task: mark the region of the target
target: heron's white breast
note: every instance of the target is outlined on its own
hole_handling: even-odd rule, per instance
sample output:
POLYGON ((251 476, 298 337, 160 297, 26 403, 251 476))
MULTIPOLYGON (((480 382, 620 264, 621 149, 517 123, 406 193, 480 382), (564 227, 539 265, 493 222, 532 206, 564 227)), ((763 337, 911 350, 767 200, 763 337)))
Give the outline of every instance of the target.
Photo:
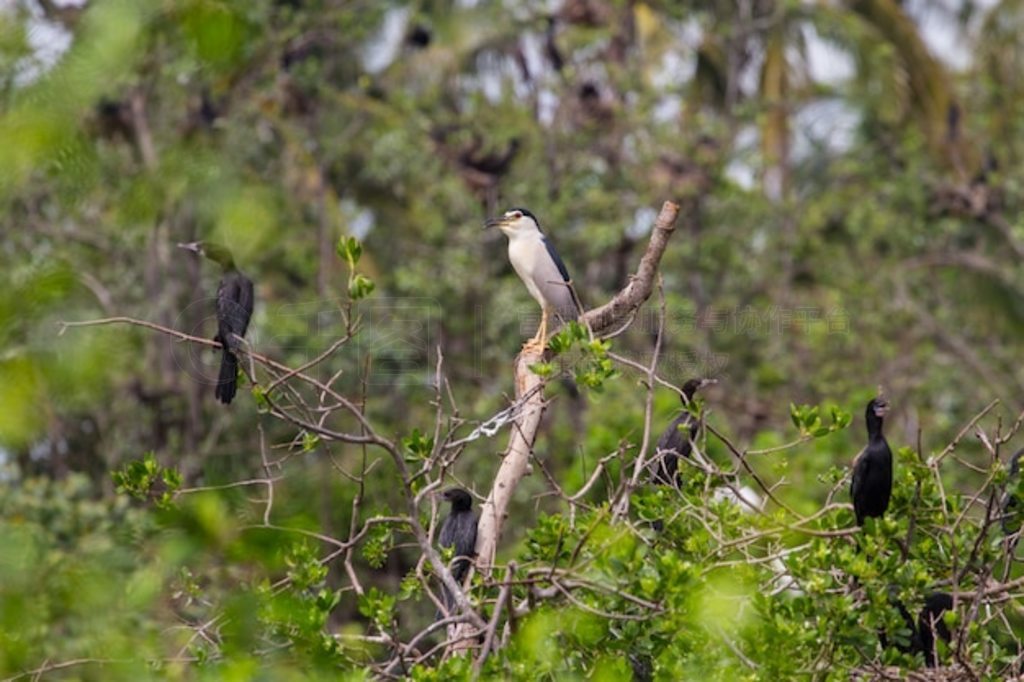
POLYGON ((535 282, 536 267, 542 258, 549 258, 542 236, 538 233, 518 233, 509 238, 509 258, 513 268, 526 285, 530 293, 539 304, 544 305, 544 297, 535 282))

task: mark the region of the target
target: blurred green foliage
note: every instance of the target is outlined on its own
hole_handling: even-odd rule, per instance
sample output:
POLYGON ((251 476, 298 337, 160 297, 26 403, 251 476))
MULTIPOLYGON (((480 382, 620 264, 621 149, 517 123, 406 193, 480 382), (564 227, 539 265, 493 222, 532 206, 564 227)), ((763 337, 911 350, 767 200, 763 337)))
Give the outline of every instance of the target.
POLYGON ((60 481, 30 479, 0 486, 0 537, 4 549, 0 564, 0 670, 7 674, 29 669, 47 660, 57 661, 89 656, 120 661, 109 671, 107 679, 131 679, 136 675, 147 677, 145 656, 159 653, 163 622, 160 603, 165 578, 160 560, 146 553, 141 540, 155 529, 151 516, 130 506, 126 498, 118 497, 97 500, 89 481, 77 474, 60 481))
MULTIPOLYGON (((361 679, 390 652, 384 636, 423 628, 434 614, 414 575, 418 556, 405 525, 372 525, 351 560, 370 588, 360 596, 345 588, 339 563, 319 564, 331 547, 308 533, 343 536, 357 495, 381 516, 405 507, 392 468, 376 451, 330 442, 269 417, 274 396, 259 385, 225 411, 211 400, 217 355, 130 327, 66 328, 58 322, 128 315, 210 338, 215 273, 173 246, 202 237, 227 243, 257 287, 257 309, 248 338, 256 350, 291 366, 303 365, 357 326, 355 337, 318 369, 387 433, 399 437, 411 466, 433 457, 437 356, 462 418, 480 421, 508 404, 511 359, 540 317, 505 259, 503 240, 480 230, 483 219, 513 204, 530 206, 565 259, 585 306, 597 306, 629 281, 661 201, 680 201, 684 211, 660 270, 665 315, 659 372, 677 385, 695 374, 722 379, 707 395, 706 418, 744 448, 772 450, 749 459, 782 503, 808 516, 822 507, 863 444, 860 411, 881 382, 895 408, 887 429, 898 458, 892 511, 865 531, 860 552, 846 536, 802 535, 773 504, 760 516, 710 494, 718 482, 695 469, 679 491, 639 490, 632 501, 635 524, 666 518, 664 535, 638 535, 608 521, 619 459, 586 495, 587 510, 570 516, 540 474, 522 482, 501 554, 538 568, 572 561, 605 590, 584 590, 576 604, 541 605, 483 666, 493 677, 619 679, 644 666, 663 679, 845 679, 865 660, 921 665, 877 646, 878 628, 902 637, 889 588, 915 612, 925 590, 997 560, 1000 540, 989 535, 976 549, 972 522, 943 531, 965 508, 978 521, 965 495, 1006 475, 973 438, 963 440, 940 488, 927 461, 993 398, 1003 401, 982 425, 1009 424, 1024 405, 1021 284, 1022 16, 1017 2, 964 2, 943 17, 967 53, 961 63, 933 58, 912 3, 881 0, 840 3, 756 2, 747 16, 728 3, 584 0, 549 3, 268 0, 260 2, 88 0, 82 8, 28 0, 0 10, 0 678, 82 658, 55 679, 361 679), (721 551, 722 542, 769 529, 775 534, 748 557, 721 551), (764 593, 779 564, 759 560, 784 550, 780 563, 804 591, 764 593), (266 443, 279 475, 272 510, 257 476, 270 477, 266 443), (852 575, 870 597, 864 609, 841 588, 852 575), (359 485, 342 474, 369 460, 368 475, 359 485), (660 605, 650 619, 624 593, 660 605)), ((610 452, 632 459, 643 436, 646 376, 611 356, 648 363, 659 324, 655 298, 621 337, 601 342, 573 325, 551 340, 558 357, 535 366, 553 399, 535 455, 565 492, 580 489, 610 452)), ((1020 655, 1008 632, 973 625, 964 659, 1000 671, 1020 655)), ((450 473, 483 494, 497 466, 502 434, 473 442, 450 473)), ((473 661, 453 656, 437 666, 403 671, 418 680, 468 677, 473 661)), ((658 388, 652 405, 655 430, 676 413, 679 396, 658 388)), ((826 534, 852 525, 849 509, 824 513, 812 529, 826 534)), ((711 437, 705 454, 724 468, 733 454, 711 437)))

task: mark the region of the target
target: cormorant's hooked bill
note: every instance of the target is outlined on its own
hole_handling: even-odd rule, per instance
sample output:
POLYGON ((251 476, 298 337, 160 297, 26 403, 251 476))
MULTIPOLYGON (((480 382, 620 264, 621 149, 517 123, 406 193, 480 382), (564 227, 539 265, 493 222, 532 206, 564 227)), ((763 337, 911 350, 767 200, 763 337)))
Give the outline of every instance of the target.
POLYGON ((254 308, 254 289, 252 281, 238 270, 230 250, 223 245, 211 242, 198 241, 178 244, 179 248, 191 251, 219 264, 222 269, 222 276, 218 286, 216 298, 216 313, 219 331, 213 340, 222 345, 222 358, 215 395, 221 403, 230 404, 236 395, 238 368, 237 352, 245 335, 254 308))

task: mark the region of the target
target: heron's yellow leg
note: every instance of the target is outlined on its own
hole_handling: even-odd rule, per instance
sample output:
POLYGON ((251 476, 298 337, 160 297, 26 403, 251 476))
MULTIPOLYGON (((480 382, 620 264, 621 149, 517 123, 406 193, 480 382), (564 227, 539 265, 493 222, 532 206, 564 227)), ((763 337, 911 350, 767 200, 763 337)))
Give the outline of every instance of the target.
POLYGON ((535 336, 524 344, 523 349, 525 350, 529 349, 538 352, 542 352, 546 346, 547 323, 548 317, 548 312, 545 307, 542 312, 542 318, 537 332, 535 336))

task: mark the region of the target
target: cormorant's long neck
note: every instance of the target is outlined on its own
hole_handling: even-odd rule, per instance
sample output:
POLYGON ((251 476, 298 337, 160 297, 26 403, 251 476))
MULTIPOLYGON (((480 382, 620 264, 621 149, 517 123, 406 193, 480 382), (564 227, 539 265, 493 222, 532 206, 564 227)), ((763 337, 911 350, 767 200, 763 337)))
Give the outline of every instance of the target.
POLYGON ((870 442, 883 439, 883 418, 875 415, 873 411, 869 411, 866 417, 867 430, 870 442))
POLYGON ((204 248, 204 255, 210 260, 220 265, 224 275, 237 271, 234 259, 230 249, 223 245, 218 243, 207 243, 204 248))

